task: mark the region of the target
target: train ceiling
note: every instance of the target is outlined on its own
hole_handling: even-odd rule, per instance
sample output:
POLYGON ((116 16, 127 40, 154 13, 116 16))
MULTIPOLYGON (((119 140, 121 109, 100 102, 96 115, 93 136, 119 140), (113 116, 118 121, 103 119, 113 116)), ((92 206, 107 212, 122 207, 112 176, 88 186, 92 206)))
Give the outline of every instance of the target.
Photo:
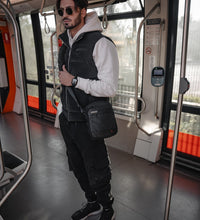
MULTIPOLYGON (((52 6, 56 6, 55 5, 56 0, 20 0, 2 0, 2 2, 4 2, 6 4, 10 2, 15 13, 18 14, 24 12, 39 10, 41 7, 42 1, 44 4, 44 8, 52 6)), ((127 0, 88 0, 89 6, 91 8, 96 6, 94 5, 103 6, 105 3, 105 1, 113 4, 114 3, 124 2, 127 0)), ((1 11, 2 13, 2 10, 1 11)))

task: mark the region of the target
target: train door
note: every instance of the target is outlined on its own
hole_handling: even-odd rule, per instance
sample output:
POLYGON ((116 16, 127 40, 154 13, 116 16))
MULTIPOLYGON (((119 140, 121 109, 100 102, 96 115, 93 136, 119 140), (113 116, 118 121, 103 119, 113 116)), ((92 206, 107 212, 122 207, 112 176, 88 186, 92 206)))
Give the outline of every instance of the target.
POLYGON ((1 47, 0 54, 0 113, 2 112, 8 95, 9 90, 7 76, 6 59, 4 47, 3 40, 3 36, 0 30, 0 49, 1 47))
MULTIPOLYGON (((37 13, 27 15, 23 15, 19 17, 19 22, 21 31, 23 47, 25 67, 28 99, 29 112, 38 116, 38 115, 42 118, 50 119, 54 119, 56 110, 52 107, 51 102, 51 97, 53 86, 53 81, 51 47, 51 35, 56 31, 55 19, 54 15, 44 17, 37 13)), ((57 61, 57 56, 58 46, 57 41, 55 36, 52 43, 54 44, 53 48, 54 60, 57 61)), ((55 62, 55 68, 57 65, 55 62)))
MULTIPOLYGON (((200 171, 200 101, 200 80, 199 76, 200 72, 200 56, 199 52, 200 48, 200 15, 198 10, 199 6, 199 1, 195 0, 191 2, 191 8, 190 15, 188 47, 186 69, 186 77, 190 83, 190 89, 184 96, 179 135, 177 150, 178 150, 177 157, 177 163, 196 170, 200 171)), ((176 50, 174 68, 174 77, 170 78, 172 75, 170 73, 172 69, 168 68, 169 73, 168 78, 166 82, 167 85, 165 99, 163 127, 164 129, 164 137, 163 152, 162 154, 164 159, 170 159, 171 150, 173 143, 174 126, 176 109, 177 107, 177 101, 179 85, 180 71, 181 50, 182 40, 183 27, 184 5, 184 1, 179 1, 179 6, 177 1, 173 6, 178 13, 178 17, 177 29, 171 30, 173 32, 177 32, 176 50)), ((172 56, 167 56, 171 58, 167 60, 168 64, 172 63, 172 56)), ((171 17, 172 18, 177 16, 175 12, 171 17)))

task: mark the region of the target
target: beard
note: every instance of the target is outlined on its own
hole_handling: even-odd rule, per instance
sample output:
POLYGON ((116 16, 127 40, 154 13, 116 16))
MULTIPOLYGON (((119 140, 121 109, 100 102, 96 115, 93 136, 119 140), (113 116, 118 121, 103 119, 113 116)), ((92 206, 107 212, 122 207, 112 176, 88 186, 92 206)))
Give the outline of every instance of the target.
POLYGON ((72 29, 78 26, 81 22, 81 13, 79 13, 77 17, 74 19, 73 20, 66 18, 63 19, 64 25, 66 29, 72 29), (64 22, 67 21, 67 23, 64 22))

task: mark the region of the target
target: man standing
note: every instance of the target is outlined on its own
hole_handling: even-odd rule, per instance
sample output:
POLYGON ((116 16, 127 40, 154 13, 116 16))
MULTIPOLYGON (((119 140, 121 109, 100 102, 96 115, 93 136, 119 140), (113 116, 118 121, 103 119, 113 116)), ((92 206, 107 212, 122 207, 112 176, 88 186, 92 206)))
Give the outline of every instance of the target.
POLYGON ((70 169, 72 170, 85 194, 87 201, 86 205, 72 215, 73 220, 85 219, 89 216, 102 213, 100 220, 115 220, 115 215, 112 205, 114 200, 111 194, 111 184, 110 186, 111 174, 109 160, 106 147, 103 139, 99 140, 93 140, 90 136, 84 116, 69 92, 69 89, 72 89, 82 108, 92 102, 99 100, 109 100, 108 98, 115 95, 117 88, 119 67, 117 54, 115 45, 111 40, 101 34, 102 31, 101 24, 96 13, 92 12, 87 14, 87 8, 88 4, 87 0, 57 0, 56 7, 57 5, 58 14, 62 17, 66 30, 64 33, 59 36, 63 43, 62 47, 60 48, 58 61, 59 67, 59 78, 62 85, 61 101, 62 103, 62 112, 59 117, 61 130, 67 149, 68 160, 70 169))

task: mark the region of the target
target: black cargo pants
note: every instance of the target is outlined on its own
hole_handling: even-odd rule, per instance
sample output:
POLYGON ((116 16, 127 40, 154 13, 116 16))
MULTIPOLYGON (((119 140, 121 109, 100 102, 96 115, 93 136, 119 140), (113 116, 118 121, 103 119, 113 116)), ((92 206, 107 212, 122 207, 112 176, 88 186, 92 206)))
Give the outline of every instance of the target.
POLYGON ((91 139, 90 135, 87 128, 86 122, 69 122, 66 118, 62 112, 59 118, 61 131, 67 148, 67 153, 69 165, 70 170, 72 170, 78 181, 82 189, 85 193, 86 198, 90 201, 98 200, 102 205, 110 203, 110 185, 111 175, 110 164, 107 152, 106 146, 103 139, 101 140, 95 140, 91 139))

